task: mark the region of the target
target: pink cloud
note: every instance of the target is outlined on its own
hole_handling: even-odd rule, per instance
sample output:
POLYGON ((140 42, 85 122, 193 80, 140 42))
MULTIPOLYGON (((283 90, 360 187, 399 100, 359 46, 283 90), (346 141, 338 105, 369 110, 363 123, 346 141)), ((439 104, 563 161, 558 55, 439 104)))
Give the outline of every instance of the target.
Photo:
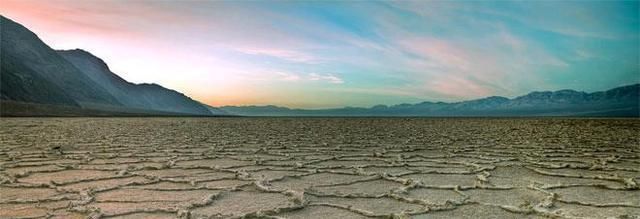
POLYGON ((499 27, 498 32, 484 36, 479 36, 471 40, 467 39, 423 37, 404 37, 397 40, 399 48, 417 57, 409 60, 406 64, 416 73, 412 76, 417 81, 423 82, 424 86, 423 90, 437 92, 445 96, 461 98, 474 98, 497 93, 508 95, 505 91, 515 91, 513 82, 514 78, 536 80, 536 72, 547 67, 562 68, 569 67, 565 61, 549 53, 536 43, 518 37, 499 27))
POLYGON ((431 66, 437 65, 437 66, 462 70, 468 70, 472 61, 470 51, 460 47, 453 43, 447 41, 434 38, 428 38, 418 38, 410 39, 400 42, 403 47, 409 51, 422 57, 424 61, 431 63, 431 66))
POLYGON ((491 88, 484 86, 460 76, 450 75, 446 75, 435 80, 427 82, 426 87, 430 90, 447 96, 459 98, 474 97, 483 97, 488 96, 494 92, 491 88))
POLYGON ((490 55, 483 54, 485 52, 480 48, 466 47, 461 43, 448 40, 433 38, 412 38, 401 42, 401 47, 420 58, 410 63, 413 67, 412 68, 421 70, 414 75, 418 81, 422 81, 424 84, 423 90, 436 92, 448 97, 463 98, 477 97, 492 93, 495 88, 490 85, 492 81, 500 77, 506 70, 498 68, 500 62, 490 55))

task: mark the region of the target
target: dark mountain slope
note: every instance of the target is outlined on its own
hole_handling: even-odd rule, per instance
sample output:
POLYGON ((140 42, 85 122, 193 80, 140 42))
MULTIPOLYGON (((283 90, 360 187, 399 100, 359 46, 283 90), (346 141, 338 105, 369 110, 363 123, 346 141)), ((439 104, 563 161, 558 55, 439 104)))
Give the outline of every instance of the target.
POLYGON ((204 115, 211 114, 207 107, 176 91, 168 89, 156 84, 135 84, 128 82, 110 71, 106 63, 99 58, 83 50, 74 50, 58 51, 59 54, 79 69, 94 82, 106 90, 125 106, 132 108, 153 110, 204 115))
POLYGON ((11 113, 11 115, 66 115, 71 111, 75 115, 83 113, 105 115, 111 112, 115 115, 140 115, 144 114, 159 115, 212 115, 212 109, 176 91, 168 89, 156 84, 134 84, 130 83, 111 72, 106 64, 100 59, 83 50, 55 51, 49 47, 27 28, 0 15, 0 99, 3 103, 1 113, 7 115, 8 110, 22 109, 26 112, 11 113), (62 113, 55 112, 47 113, 45 109, 48 104, 53 111, 64 109, 62 113), (67 110, 67 108, 55 107, 52 105, 81 108, 85 110, 67 110))
POLYGON ((122 106, 117 100, 105 90, 98 86, 70 63, 45 44, 33 33, 24 27, 0 15, 0 49, 1 81, 2 99, 38 103, 79 106, 107 105, 122 106))

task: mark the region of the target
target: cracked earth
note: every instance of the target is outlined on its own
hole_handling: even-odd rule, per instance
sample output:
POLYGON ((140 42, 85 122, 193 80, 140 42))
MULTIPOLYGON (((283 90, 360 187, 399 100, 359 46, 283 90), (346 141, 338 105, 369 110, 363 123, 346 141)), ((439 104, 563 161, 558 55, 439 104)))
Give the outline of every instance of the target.
POLYGON ((292 118, 3 118, 0 122, 0 218, 364 218, 640 218, 640 120, 590 119, 514 119, 292 118))

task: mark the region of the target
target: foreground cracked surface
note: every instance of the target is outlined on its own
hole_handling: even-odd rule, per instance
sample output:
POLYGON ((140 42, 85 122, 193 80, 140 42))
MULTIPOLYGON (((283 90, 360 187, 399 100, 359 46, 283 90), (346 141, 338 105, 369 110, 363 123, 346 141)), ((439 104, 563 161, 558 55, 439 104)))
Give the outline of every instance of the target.
POLYGON ((371 218, 640 218, 640 120, 590 119, 499 119, 311 118, 3 118, 0 123, 0 218, 371 218))

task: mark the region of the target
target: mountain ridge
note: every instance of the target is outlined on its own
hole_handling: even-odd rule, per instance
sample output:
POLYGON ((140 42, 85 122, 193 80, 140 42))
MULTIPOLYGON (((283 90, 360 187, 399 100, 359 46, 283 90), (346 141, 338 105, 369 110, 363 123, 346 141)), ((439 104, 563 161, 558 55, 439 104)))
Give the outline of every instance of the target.
POLYGON ((86 76, 63 58, 56 55, 54 50, 41 41, 36 34, 30 31, 25 27, 0 15, 0 53, 2 61, 0 68, 3 78, 0 87, 3 99, 51 104, 70 105, 82 107, 90 104, 101 103, 117 106, 121 104, 112 96, 102 89, 89 82, 86 76))
POLYGON ((34 33, 24 26, 5 17, 0 15, 0 75, 0 100, 4 102, 0 114, 7 115, 9 111, 14 115, 30 115, 31 112, 16 112, 11 108, 30 110, 28 109, 41 110, 31 114, 36 115, 65 115, 54 112, 41 112, 45 105, 81 108, 75 111, 59 107, 50 107, 54 109, 62 109, 66 112, 74 111, 73 115, 81 115, 84 111, 91 115, 106 115, 110 112, 114 115, 141 115, 145 114, 156 115, 212 115, 223 111, 212 111, 210 107, 174 90, 168 89, 160 85, 144 83, 140 84, 130 83, 111 71, 106 63, 100 58, 83 49, 65 50, 55 50, 47 45, 34 33))
POLYGON ((116 74, 111 71, 108 66, 103 60, 87 51, 78 49, 72 50, 61 50, 57 52, 83 72, 97 84, 105 89, 124 105, 131 108, 148 109, 152 110, 182 113, 200 114, 207 114, 211 112, 202 104, 177 91, 169 89, 154 83, 143 83, 137 84, 126 81, 116 74))
POLYGON ((554 91, 533 91, 525 95, 509 98, 498 96, 492 96, 470 100, 454 102, 435 102, 425 101, 413 104, 404 103, 389 106, 385 105, 376 105, 368 108, 364 107, 349 107, 309 110, 283 107, 271 105, 263 106, 222 106, 221 109, 232 114, 251 116, 579 116, 585 114, 596 116, 623 116, 640 117, 640 83, 613 88, 605 91, 599 91, 590 93, 566 89, 554 91))

